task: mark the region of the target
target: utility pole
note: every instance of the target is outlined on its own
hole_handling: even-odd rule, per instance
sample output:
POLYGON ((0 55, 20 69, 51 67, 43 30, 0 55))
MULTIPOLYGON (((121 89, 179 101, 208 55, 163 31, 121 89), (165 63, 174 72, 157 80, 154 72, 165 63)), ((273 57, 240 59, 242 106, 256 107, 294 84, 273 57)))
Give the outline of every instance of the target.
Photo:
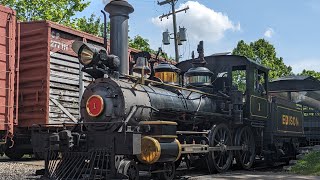
POLYGON ((165 14, 159 17, 162 21, 162 18, 167 17, 171 15, 173 16, 173 24, 174 36, 175 52, 175 59, 178 64, 179 60, 179 57, 178 40, 177 26, 176 21, 176 13, 177 13, 188 10, 190 8, 188 7, 178 11, 175 11, 175 2, 179 0, 164 0, 166 1, 158 2, 158 5, 162 6, 163 5, 168 4, 170 3, 172 7, 172 12, 167 14, 165 14))

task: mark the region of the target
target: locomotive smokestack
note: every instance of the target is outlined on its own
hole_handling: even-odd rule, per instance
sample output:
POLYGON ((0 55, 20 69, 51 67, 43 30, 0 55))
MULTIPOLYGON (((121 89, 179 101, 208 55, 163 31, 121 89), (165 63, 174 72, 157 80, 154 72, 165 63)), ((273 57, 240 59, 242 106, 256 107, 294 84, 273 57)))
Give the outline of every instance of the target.
POLYGON ((129 67, 128 46, 128 24, 129 14, 133 12, 135 10, 134 9, 127 1, 123 0, 113 0, 105 6, 105 11, 107 11, 110 15, 110 48, 111 54, 117 55, 120 59, 120 66, 119 70, 121 74, 129 74, 129 67))

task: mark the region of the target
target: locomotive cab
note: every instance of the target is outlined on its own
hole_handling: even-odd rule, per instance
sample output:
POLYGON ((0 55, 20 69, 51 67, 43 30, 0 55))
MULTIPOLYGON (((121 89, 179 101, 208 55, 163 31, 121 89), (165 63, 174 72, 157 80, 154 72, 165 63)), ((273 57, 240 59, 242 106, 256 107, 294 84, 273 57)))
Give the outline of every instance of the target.
POLYGON ((229 69, 232 69, 230 80, 231 84, 229 92, 239 91, 243 94, 242 101, 244 105, 244 117, 257 120, 266 120, 268 117, 267 85, 268 79, 268 69, 261 65, 247 58, 248 65, 239 65, 233 66, 229 69))
MULTIPOLYGON (((259 120, 266 120, 268 117, 268 76, 269 69, 258 63, 243 56, 229 55, 215 55, 211 56, 208 56, 203 59, 205 63, 199 62, 199 57, 198 60, 197 67, 195 67, 195 59, 185 61, 177 64, 177 67, 181 69, 181 74, 184 74, 185 86, 192 85, 199 88, 200 82, 204 85, 210 85, 210 89, 214 93, 230 99, 233 106, 231 109, 236 110, 243 111, 243 118, 259 120), (193 73, 197 69, 201 70, 203 69, 207 69, 207 71, 202 71, 205 76, 198 76, 193 73), (197 84, 193 83, 197 81, 197 84), (206 72, 211 72, 211 74, 206 72)), ((231 108, 224 105, 226 110, 231 108)))

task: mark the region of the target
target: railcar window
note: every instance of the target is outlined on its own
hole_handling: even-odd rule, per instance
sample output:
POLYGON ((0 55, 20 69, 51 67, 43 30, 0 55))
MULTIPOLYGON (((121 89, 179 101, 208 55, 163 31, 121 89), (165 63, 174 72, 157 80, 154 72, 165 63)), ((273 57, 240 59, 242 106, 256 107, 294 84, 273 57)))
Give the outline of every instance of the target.
POLYGON ((174 72, 157 72, 155 73, 155 77, 156 77, 160 79, 165 83, 172 83, 176 84, 179 83, 178 73, 174 72))

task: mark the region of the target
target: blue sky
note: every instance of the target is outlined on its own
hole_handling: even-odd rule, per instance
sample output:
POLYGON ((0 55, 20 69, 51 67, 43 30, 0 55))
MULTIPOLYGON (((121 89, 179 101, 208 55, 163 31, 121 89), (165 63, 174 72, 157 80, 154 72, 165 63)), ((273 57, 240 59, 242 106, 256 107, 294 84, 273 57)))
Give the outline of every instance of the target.
MULTIPOLYGON (((190 10, 186 13, 179 13, 177 21, 178 25, 187 27, 188 39, 179 49, 182 59, 188 59, 192 50, 196 50, 196 46, 199 40, 204 40, 205 46, 205 54, 208 55, 215 53, 232 51, 240 39, 249 42, 264 38, 274 45, 278 56, 283 57, 286 64, 292 66, 295 73, 301 72, 304 68, 312 70, 320 71, 320 25, 319 21, 320 13, 320 1, 316 0, 269 0, 267 1, 247 0, 236 1, 232 0, 201 0, 195 1, 179 0, 176 6, 182 8, 189 5, 190 10)), ((171 19, 159 21, 157 17, 170 11, 170 5, 158 6, 155 0, 128 0, 134 6, 135 11, 130 17, 129 24, 130 28, 129 37, 140 35, 145 38, 149 39, 152 48, 156 49, 161 46, 165 51, 174 56, 174 51, 173 42, 168 46, 162 46, 162 32, 168 28, 172 32, 171 23, 171 19)), ((101 15, 100 10, 104 8, 103 0, 91 1, 90 7, 83 12, 77 14, 77 16, 88 16, 93 13, 101 15)))

